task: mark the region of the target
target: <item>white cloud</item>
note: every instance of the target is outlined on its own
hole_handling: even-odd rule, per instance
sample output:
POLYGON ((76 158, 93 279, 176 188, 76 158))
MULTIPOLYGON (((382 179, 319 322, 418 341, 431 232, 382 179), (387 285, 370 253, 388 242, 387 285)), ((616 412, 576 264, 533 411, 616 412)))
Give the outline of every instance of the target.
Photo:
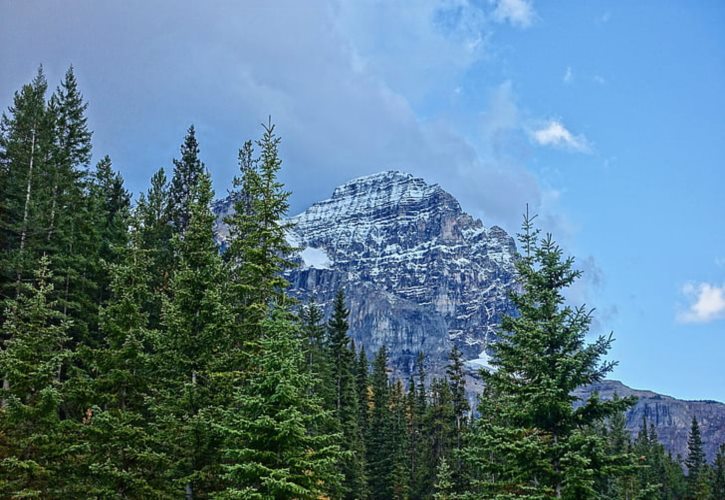
POLYGON ((573 79, 573 72, 571 67, 567 65, 563 78, 563 83, 568 84, 572 83, 573 79))
POLYGON ((721 267, 725 267, 725 257, 717 257, 715 260, 715 262, 716 266, 721 267))
POLYGON ((691 302, 688 308, 678 314, 677 318, 680 322, 687 323, 704 323, 713 321, 719 319, 725 318, 725 285, 719 287, 706 282, 700 283, 689 283, 683 286, 682 292, 691 302))
POLYGON ((493 12, 493 19, 499 22, 508 22, 512 25, 524 28, 529 27, 533 22, 535 18, 535 13, 531 2, 527 0, 498 0, 495 8, 493 12))
POLYGON ((594 75, 592 78, 593 82, 598 84, 601 85, 605 85, 607 82, 607 80, 603 77, 600 75, 594 75))
POLYGON ((590 147, 588 142, 585 137, 581 135, 575 136, 558 120, 549 120, 547 123, 531 132, 531 136, 536 143, 543 146, 549 146, 558 147, 584 153, 590 153, 590 147))

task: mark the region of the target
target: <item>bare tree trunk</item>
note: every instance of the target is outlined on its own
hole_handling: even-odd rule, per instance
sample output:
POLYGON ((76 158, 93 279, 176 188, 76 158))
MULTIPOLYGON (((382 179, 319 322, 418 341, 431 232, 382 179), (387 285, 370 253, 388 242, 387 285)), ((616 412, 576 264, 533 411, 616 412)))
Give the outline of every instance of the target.
POLYGON ((32 188, 32 179, 34 163, 34 159, 36 139, 36 131, 34 127, 32 134, 31 149, 26 188, 26 193, 21 231, 20 246, 20 252, 24 250, 27 237, 29 210, 32 188))

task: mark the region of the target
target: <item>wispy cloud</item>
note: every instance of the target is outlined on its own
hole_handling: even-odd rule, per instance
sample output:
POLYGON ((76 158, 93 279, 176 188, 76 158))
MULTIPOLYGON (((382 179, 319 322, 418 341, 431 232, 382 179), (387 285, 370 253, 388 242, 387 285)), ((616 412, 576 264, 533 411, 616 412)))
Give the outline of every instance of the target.
POLYGON ((719 286, 705 282, 700 283, 691 283, 685 284, 682 288, 682 292, 691 302, 687 309, 681 312, 677 315, 677 319, 683 323, 705 323, 720 319, 725 318, 725 285, 719 286))
POLYGON ((588 153, 592 151, 586 138, 582 135, 575 135, 567 129, 561 121, 557 120, 550 120, 543 125, 537 128, 530 133, 532 138, 538 145, 557 147, 583 153, 588 153))
POLYGON ((497 0, 495 8, 493 12, 493 19, 499 22, 507 22, 514 26, 525 28, 529 27, 535 19, 536 15, 531 2, 527 0, 497 0))
POLYGON ((573 81, 573 71, 571 67, 572 66, 567 66, 567 67, 564 74, 562 79, 565 84, 571 84, 573 81))

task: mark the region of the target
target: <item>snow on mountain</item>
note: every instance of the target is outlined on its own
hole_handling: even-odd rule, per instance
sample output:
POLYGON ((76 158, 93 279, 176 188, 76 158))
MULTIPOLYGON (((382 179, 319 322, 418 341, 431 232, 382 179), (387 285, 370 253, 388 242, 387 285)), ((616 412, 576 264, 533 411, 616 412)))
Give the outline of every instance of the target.
MULTIPOLYGON (((516 250, 513 239, 500 227, 489 227, 462 211, 458 202, 440 187, 408 174, 392 171, 353 179, 335 189, 330 198, 316 203, 290 220, 295 226, 287 235, 288 242, 300 250, 295 259, 300 266, 287 274, 292 293, 303 301, 314 300, 329 314, 335 293, 341 288, 345 291, 350 312, 350 333, 358 347, 363 345, 370 356, 384 344, 388 349, 392 367, 397 375, 406 377, 412 372, 418 352, 425 353, 428 374, 443 375, 451 347, 456 344, 463 353, 471 373, 491 366, 487 348, 496 338, 497 328, 503 315, 513 311, 507 295, 514 285, 514 265, 516 250)), ((604 381, 600 384, 577 391, 582 398, 595 391, 604 397, 633 394, 641 399, 628 414, 628 428, 635 433, 644 417, 655 424, 668 449, 674 453, 682 453, 686 444, 690 420, 695 415, 701 424, 707 453, 710 458, 725 435, 725 405, 719 403, 682 401, 646 391, 635 391, 615 381, 604 381)), ((213 207, 217 216, 216 235, 223 249, 229 232, 221 220, 231 211, 231 202, 227 199, 216 202, 213 207)), ((480 390, 480 378, 468 377, 471 388, 480 390)))
MULTIPOLYGON (((354 179, 336 188, 329 199, 315 203, 303 212, 289 219, 294 225, 288 236, 290 242, 301 250, 298 256, 300 267, 289 274, 293 294, 305 300, 312 296, 326 308, 339 287, 347 293, 351 314, 351 333, 357 344, 362 345, 371 353, 384 344, 389 348, 392 361, 401 374, 408 375, 418 351, 426 352, 434 372, 441 372, 450 349, 454 343, 471 359, 476 359, 496 335, 496 327, 502 315, 511 309, 506 295, 512 284, 515 245, 511 237, 498 227, 486 228, 482 222, 463 212, 455 198, 438 186, 406 173, 389 171, 354 179)), ((214 206, 218 214, 228 213, 229 207, 223 201, 214 206)), ((216 232, 223 237, 226 233, 221 225, 216 232)))

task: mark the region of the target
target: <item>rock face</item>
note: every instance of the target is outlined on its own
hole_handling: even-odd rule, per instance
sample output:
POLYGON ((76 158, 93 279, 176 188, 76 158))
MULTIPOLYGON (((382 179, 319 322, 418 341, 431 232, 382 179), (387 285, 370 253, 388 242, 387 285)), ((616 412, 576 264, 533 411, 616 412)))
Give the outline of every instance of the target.
MULTIPOLYGON (((370 356, 384 345, 388 348, 394 374, 406 377, 412 372, 418 351, 425 354, 428 373, 443 375, 450 350, 455 344, 463 352, 471 372, 470 388, 481 387, 475 376, 476 368, 487 363, 486 347, 496 340, 496 329, 502 316, 514 311, 506 296, 514 285, 514 264, 516 249, 513 239, 500 228, 487 226, 462 211, 458 202, 442 188, 401 172, 384 172, 352 180, 335 189, 331 198, 314 204, 302 213, 289 219, 296 225, 287 238, 300 250, 297 259, 299 267, 288 274, 292 293, 303 301, 314 300, 329 314, 333 297, 339 288, 345 291, 350 310, 350 332, 357 346, 363 345, 370 356)), ((660 437, 673 454, 685 454, 691 418, 694 414, 701 423, 708 457, 712 458, 718 445, 725 440, 725 404, 681 401, 646 391, 636 391, 614 381, 606 381, 598 386, 581 391, 582 396, 596 389, 605 397, 635 395, 641 399, 628 416, 628 426, 636 434, 644 415, 656 425, 660 437)), ((213 208, 218 217, 216 232, 223 249, 228 232, 221 220, 231 208, 229 199, 216 202, 213 208)))
POLYGON ((693 416, 698 420, 701 430, 705 452, 709 461, 713 460, 720 444, 725 443, 725 404, 713 401, 684 401, 649 391, 632 389, 617 381, 607 380, 576 392, 584 398, 596 390, 602 398, 609 399, 616 393, 621 397, 634 396, 638 398, 636 405, 627 414, 627 428, 635 435, 639 430, 645 417, 649 424, 654 424, 659 439, 674 456, 679 455, 683 458, 687 456, 687 442, 693 416))
POLYGON ((495 337, 495 328, 503 314, 510 312, 507 294, 512 282, 515 247, 513 240, 499 227, 488 228, 462 211, 458 201, 437 185, 430 185, 421 179, 399 172, 385 172, 353 180, 337 188, 330 199, 319 202, 291 219, 295 226, 290 238, 301 249, 301 267, 289 274, 293 293, 305 299, 314 294, 317 301, 329 305, 336 288, 344 288, 349 301, 351 334, 357 343, 372 353, 384 344, 389 349, 395 368, 402 375, 408 375, 419 350, 425 354, 434 371, 440 372, 454 343, 468 359, 475 359, 495 337))

